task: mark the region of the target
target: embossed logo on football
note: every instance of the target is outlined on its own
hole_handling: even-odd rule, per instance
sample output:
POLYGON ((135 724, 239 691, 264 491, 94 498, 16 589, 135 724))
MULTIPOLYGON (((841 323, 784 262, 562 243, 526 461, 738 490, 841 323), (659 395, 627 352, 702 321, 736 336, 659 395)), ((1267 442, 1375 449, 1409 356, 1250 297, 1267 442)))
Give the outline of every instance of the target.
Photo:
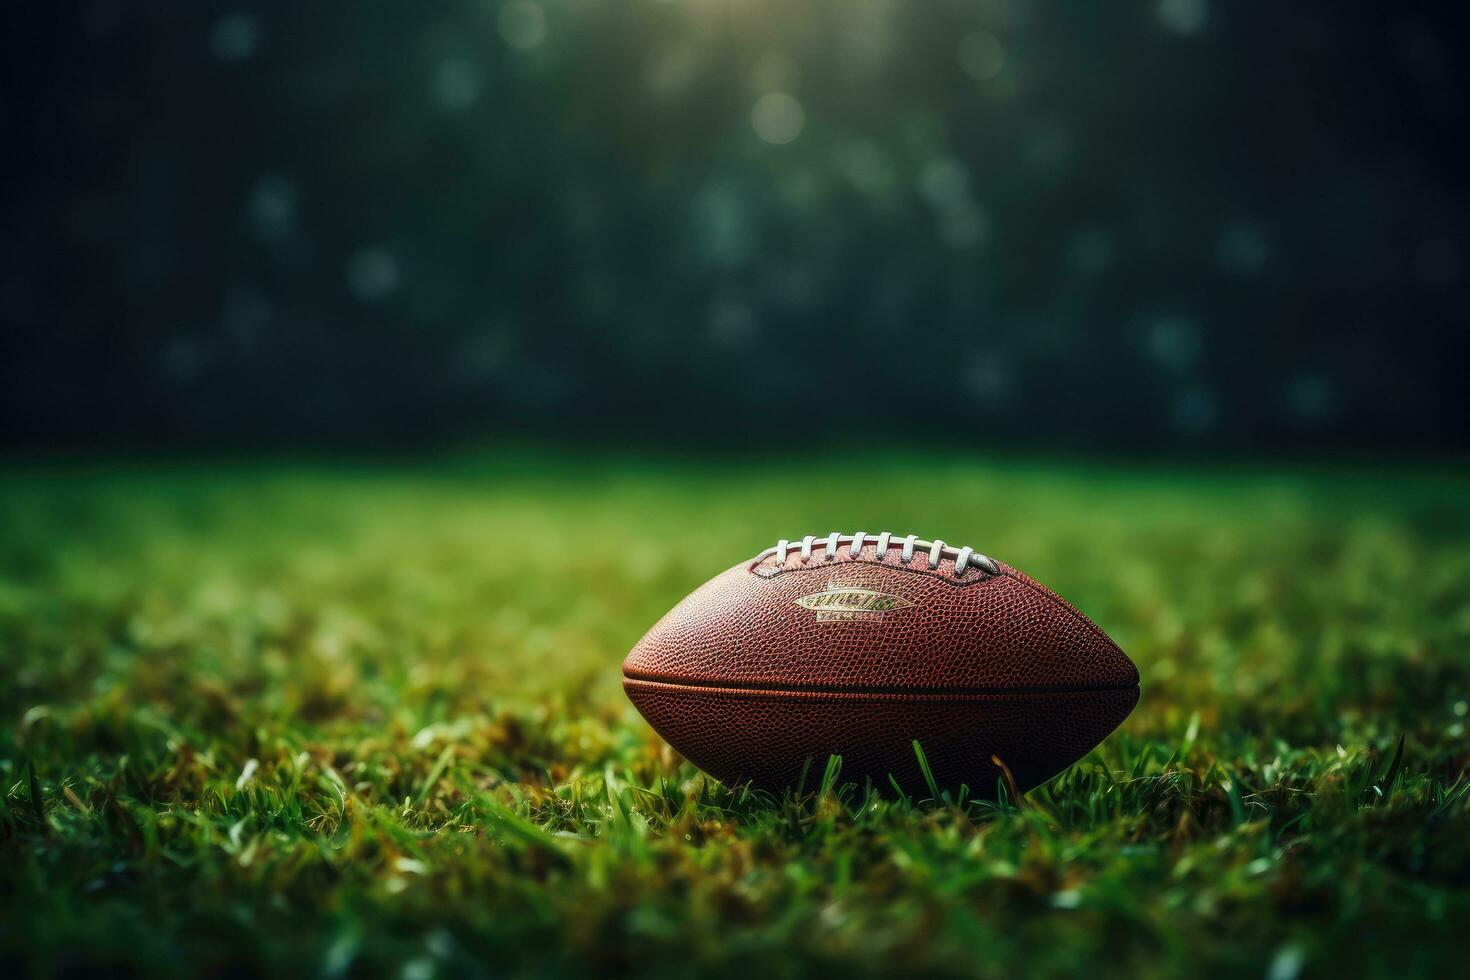
POLYGON ((879 619, 895 610, 914 605, 902 597, 855 585, 843 585, 833 578, 825 590, 795 599, 795 604, 814 612, 816 622, 870 621, 879 619))

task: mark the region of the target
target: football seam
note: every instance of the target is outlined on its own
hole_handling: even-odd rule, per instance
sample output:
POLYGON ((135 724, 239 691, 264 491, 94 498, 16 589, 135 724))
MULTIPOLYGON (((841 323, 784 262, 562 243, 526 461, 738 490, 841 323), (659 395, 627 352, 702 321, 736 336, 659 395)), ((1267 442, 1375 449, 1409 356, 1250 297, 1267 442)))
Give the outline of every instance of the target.
POLYGON ((902 688, 855 685, 807 686, 781 685, 762 686, 749 684, 732 685, 727 682, 674 681, 666 679, 631 676, 625 673, 623 677, 624 685, 643 685, 674 690, 693 691, 741 696, 912 699, 935 701, 954 700, 980 700, 1013 697, 1033 697, 1138 690, 1139 684, 1074 685, 1066 687, 1044 686, 984 687, 957 688, 951 687, 914 687, 902 688))

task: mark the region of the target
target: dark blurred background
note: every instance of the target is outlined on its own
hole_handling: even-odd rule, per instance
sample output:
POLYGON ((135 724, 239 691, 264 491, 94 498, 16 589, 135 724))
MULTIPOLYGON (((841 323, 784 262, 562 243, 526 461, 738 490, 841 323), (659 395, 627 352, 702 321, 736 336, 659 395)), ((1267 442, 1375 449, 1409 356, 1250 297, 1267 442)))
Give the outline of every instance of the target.
POLYGON ((91 3, 35 5, 6 19, 0 102, 0 437, 11 450, 415 447, 508 436, 614 442, 855 444, 894 439, 1115 450, 1464 452, 1470 420, 1465 389, 1469 269, 1466 26, 1455 5, 1230 2, 1024 3, 1019 0, 521 0, 432 3, 91 3))

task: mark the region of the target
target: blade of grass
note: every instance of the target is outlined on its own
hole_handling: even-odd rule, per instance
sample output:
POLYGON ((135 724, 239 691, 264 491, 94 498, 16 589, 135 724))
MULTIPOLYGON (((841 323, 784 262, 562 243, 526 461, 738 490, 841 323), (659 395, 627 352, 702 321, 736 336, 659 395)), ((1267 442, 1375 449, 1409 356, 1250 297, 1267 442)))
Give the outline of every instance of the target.
POLYGON ((427 803, 430 792, 447 770, 455 752, 454 745, 447 745, 439 756, 422 785, 419 796, 421 803, 427 803))
POLYGON ((918 740, 914 739, 912 744, 922 775, 931 794, 931 801, 937 803, 941 801, 941 794, 936 781, 924 752, 918 740))
POLYGON ((1402 767, 1406 737, 1406 733, 1401 733, 1394 753, 1387 769, 1379 784, 1385 797, 1391 793, 1402 767))
POLYGON ((34 763, 28 760, 27 765, 27 776, 30 807, 39 832, 44 836, 50 836, 50 826, 46 819, 44 809, 44 798, 35 771, 34 763))
POLYGON ((842 768, 842 756, 833 754, 829 755, 820 786, 818 795, 824 797, 831 793, 835 787, 842 768))
POLYGON ((992 755, 991 760, 1000 770, 1009 796, 1015 808, 1019 811, 1024 805, 1023 796, 1013 775, 1007 764, 997 755, 992 755))

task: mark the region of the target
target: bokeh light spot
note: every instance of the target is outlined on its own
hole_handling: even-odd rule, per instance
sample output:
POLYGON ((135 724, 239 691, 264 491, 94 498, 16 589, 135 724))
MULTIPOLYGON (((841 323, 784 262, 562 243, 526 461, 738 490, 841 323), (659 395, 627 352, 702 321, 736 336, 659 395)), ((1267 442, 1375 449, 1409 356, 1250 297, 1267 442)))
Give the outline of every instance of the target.
POLYGON ((472 388, 491 383, 498 379, 507 367, 512 355, 511 335, 514 325, 498 321, 493 321, 488 324, 473 330, 464 337, 455 351, 451 363, 450 376, 455 383, 462 387, 472 388))
POLYGON ((472 62, 459 58, 451 58, 441 61, 436 67, 432 84, 432 96, 435 103, 444 110, 459 110, 469 108, 479 100, 483 87, 483 79, 479 68, 472 62))
POLYGON ((834 155, 834 162, 856 189, 879 200, 887 200, 896 180, 896 167, 882 147, 872 141, 855 141, 839 149, 834 155))
POLYGON ((1077 138, 1072 129, 1059 122, 1049 122, 1036 125, 1024 135, 1023 152, 1027 163, 1041 172, 1056 172, 1066 166, 1077 148, 1077 138))
POLYGON ((958 58, 961 69, 975 80, 986 81, 996 78, 1001 72, 1005 63, 1005 52, 998 38, 993 34, 983 31, 968 34, 962 38, 959 44, 958 58))
POLYGON ((989 230, 989 221, 984 211, 974 204, 968 204, 944 212, 940 224, 940 233, 942 238, 951 248, 962 249, 974 247, 983 242, 989 230))
POLYGON ((661 96, 675 95, 688 89, 698 76, 702 65, 701 54, 697 46, 687 43, 673 46, 650 59, 645 71, 646 85, 651 92, 661 96))
POLYGON ((216 59, 227 62, 239 62, 251 58, 258 50, 263 37, 263 31, 256 16, 245 12, 236 12, 225 15, 215 22, 210 37, 210 49, 216 59))
POLYGON ((197 379, 208 366, 209 352, 207 345, 198 337, 182 336, 170 340, 160 352, 159 361, 164 374, 174 381, 180 383, 188 383, 197 379))
POLYGON ((971 197, 969 172, 959 160, 951 156, 941 155, 929 159, 920 170, 916 181, 919 193, 938 214, 940 237, 948 246, 958 249, 973 247, 983 241, 989 229, 987 216, 971 197))
POLYGON ((711 264, 717 267, 730 268, 741 266, 750 259, 757 246, 756 235, 751 223, 749 206, 735 188, 723 182, 715 182, 704 189, 695 202, 692 217, 702 251, 711 264))
POLYGON ((1156 16, 1161 26, 1170 32, 1186 36, 1193 36, 1202 32, 1208 19, 1209 12, 1206 0, 1159 0, 1156 9, 1156 16))
POLYGON ((770 92, 758 99, 751 110, 751 123, 757 135, 766 142, 779 145, 791 143, 799 136, 805 124, 805 113, 800 103, 795 97, 783 92, 770 92))
POLYGON ((400 283, 400 273, 398 261, 392 253, 380 247, 370 247, 359 250, 350 257, 347 266, 347 283, 353 295, 365 302, 379 302, 397 290, 400 283))
POLYGON ((993 405, 1003 402, 1011 395, 1014 385, 1014 372, 1007 358, 995 351, 980 351, 971 355, 963 368, 961 381, 967 394, 976 401, 993 405))
POLYGON ((828 191, 828 187, 818 174, 809 169, 794 165, 780 174, 777 179, 777 187, 782 198, 787 205, 799 209, 807 209, 817 206, 828 191))
POLYGON ((1269 257, 1269 246, 1265 237, 1257 228, 1247 222, 1235 222, 1226 227, 1221 233, 1217 249, 1218 261, 1225 270, 1238 275, 1249 275, 1258 272, 1266 263, 1269 257))
POLYGON ((1075 231, 1070 238, 1067 246, 1068 258, 1075 269, 1081 274, 1090 278, 1101 275, 1112 266, 1116 251, 1116 244, 1112 235, 1104 229, 1096 227, 1084 227, 1075 231))
POLYGON ((526 50, 540 46, 547 39, 548 29, 544 8, 532 0, 511 0, 501 8, 497 20, 498 31, 507 44, 517 49, 526 50))
POLYGON ((758 322, 754 312, 748 304, 734 300, 720 300, 711 307, 708 314, 708 336, 711 346, 722 349, 736 349, 748 346, 755 337, 758 329, 758 322))
POLYGON ((1201 331, 1197 323, 1188 317, 1174 314, 1162 314, 1150 317, 1145 326, 1144 342, 1147 353, 1159 365, 1170 371, 1183 372, 1193 367, 1199 360, 1203 344, 1201 331))
POLYGON ((1302 376, 1291 384, 1287 393, 1288 406, 1293 415, 1306 422, 1319 422, 1327 418, 1332 412, 1334 398, 1332 386, 1329 380, 1322 375, 1314 373, 1302 376))
POLYGON ((920 193, 931 206, 942 209, 958 207, 967 203, 969 194, 969 176, 962 163, 952 156, 940 156, 928 160, 922 167, 918 176, 918 186, 920 193))
POLYGON ((257 181, 252 191, 248 208, 248 217, 250 225, 258 237, 266 241, 277 241, 286 235, 294 226, 297 214, 298 194, 296 187, 289 179, 278 175, 264 175, 257 181))

